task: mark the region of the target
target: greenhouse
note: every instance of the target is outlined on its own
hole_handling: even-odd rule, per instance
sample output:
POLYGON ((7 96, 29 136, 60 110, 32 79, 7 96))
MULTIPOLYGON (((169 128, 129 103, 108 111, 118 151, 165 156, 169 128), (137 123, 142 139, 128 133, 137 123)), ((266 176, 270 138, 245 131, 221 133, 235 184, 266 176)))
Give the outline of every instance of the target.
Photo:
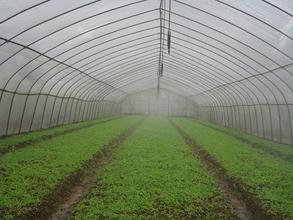
POLYGON ((293 0, 57 0, 0 0, 0 219, 173 219, 208 219, 212 220, 229 219, 293 219, 293 0))

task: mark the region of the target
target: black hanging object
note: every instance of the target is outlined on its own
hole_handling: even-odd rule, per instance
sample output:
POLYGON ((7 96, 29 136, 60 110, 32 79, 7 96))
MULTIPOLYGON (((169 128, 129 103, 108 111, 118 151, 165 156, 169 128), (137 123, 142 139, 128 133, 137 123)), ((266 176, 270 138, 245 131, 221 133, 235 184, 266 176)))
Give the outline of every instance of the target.
POLYGON ((163 75, 163 62, 161 65, 160 73, 160 77, 164 76, 163 75))
POLYGON ((168 54, 170 55, 171 41, 171 33, 169 29, 168 34, 167 44, 168 48, 168 54))
POLYGON ((167 41, 168 53, 170 56, 171 41, 171 26, 170 28, 171 24, 171 4, 172 0, 169 0, 169 19, 168 23, 169 22, 168 32, 167 41))

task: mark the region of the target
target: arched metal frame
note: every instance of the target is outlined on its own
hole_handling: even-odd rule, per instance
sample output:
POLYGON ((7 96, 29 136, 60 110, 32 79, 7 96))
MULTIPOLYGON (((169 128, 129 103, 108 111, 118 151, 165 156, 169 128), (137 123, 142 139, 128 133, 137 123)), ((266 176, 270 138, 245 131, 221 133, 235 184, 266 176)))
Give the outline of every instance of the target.
POLYGON ((194 104, 196 112, 194 116, 219 124, 240 129, 246 132, 285 143, 293 144, 293 35, 291 25, 293 21, 293 4, 285 2, 260 0, 248 2, 244 5, 242 1, 222 0, 208 0, 190 1, 173 0, 171 11, 159 7, 164 0, 151 0, 103 1, 97 0, 59 1, 55 0, 39 1, 26 1, 17 5, 12 0, 7 7, 0 6, 0 113, 2 114, 0 136, 45 128, 67 123, 82 121, 119 113, 122 101, 131 94, 156 87, 157 71, 163 47, 164 61, 164 73, 160 81, 161 87, 173 93, 179 92, 194 104), (162 45, 160 30, 162 22, 166 24, 170 21, 171 41, 171 56, 167 52, 166 39, 162 45), (171 20, 160 16, 160 10, 164 13, 170 13, 171 20))

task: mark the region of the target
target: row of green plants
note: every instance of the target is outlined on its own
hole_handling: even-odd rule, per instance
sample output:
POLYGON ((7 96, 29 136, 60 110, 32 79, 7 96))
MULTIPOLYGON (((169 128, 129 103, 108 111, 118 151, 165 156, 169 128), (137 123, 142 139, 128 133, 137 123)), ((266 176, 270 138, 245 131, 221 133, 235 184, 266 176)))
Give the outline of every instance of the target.
POLYGON ((293 204, 292 200, 293 192, 293 163, 273 156, 261 150, 253 148, 249 145, 232 136, 208 127, 199 123, 183 118, 176 118, 172 120, 177 124, 204 149, 218 161, 226 171, 229 176, 236 178, 246 185, 248 186, 248 192, 254 194, 257 198, 261 200, 266 210, 273 215, 278 216, 280 213, 284 218, 293 219, 293 204))
POLYGON ((16 216, 20 216, 38 207, 50 192, 58 185, 67 179, 70 175, 78 170, 86 160, 88 160, 106 144, 116 137, 129 127, 139 121, 141 117, 125 117, 99 124, 50 139, 36 144, 30 145, 25 148, 20 149, 14 152, 10 152, 4 155, 0 159, 0 219, 14 219, 16 216))
POLYGON ((194 156, 190 148, 185 144, 180 136, 165 118, 148 118, 126 141, 120 149, 115 152, 113 162, 104 167, 98 174, 97 179, 97 185, 92 188, 87 195, 75 208, 73 215, 73 219, 231 219, 231 209, 229 205, 222 196, 217 187, 215 182, 205 171, 200 163, 194 156))
POLYGON ((278 143, 262 138, 243 132, 239 131, 239 130, 222 126, 220 126, 204 121, 193 119, 195 122, 221 131, 227 134, 237 138, 253 145, 257 145, 262 147, 264 150, 268 150, 268 151, 272 150, 272 152, 276 152, 276 156, 280 155, 284 155, 285 157, 290 159, 290 161, 293 161, 293 150, 292 146, 287 145, 278 143))
POLYGON ((53 136, 61 134, 68 131, 81 128, 90 126, 105 121, 118 118, 119 117, 113 117, 109 118, 106 118, 83 122, 70 124, 65 125, 47 129, 24 133, 18 135, 14 135, 0 138, 0 155, 2 153, 1 152, 5 152, 9 149, 13 150, 13 149, 15 145, 27 142, 33 142, 36 140, 40 140, 44 139, 48 136, 53 136))

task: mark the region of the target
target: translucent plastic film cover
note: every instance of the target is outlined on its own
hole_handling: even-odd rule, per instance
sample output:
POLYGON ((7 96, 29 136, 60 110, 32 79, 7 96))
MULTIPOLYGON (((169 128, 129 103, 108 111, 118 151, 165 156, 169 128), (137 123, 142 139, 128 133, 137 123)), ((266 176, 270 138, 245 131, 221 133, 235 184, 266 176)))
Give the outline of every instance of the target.
MULTIPOLYGON (((287 130, 292 141, 293 119, 292 115, 293 79, 293 3, 289 0, 196 0, 110 0, 106 1, 94 0, 42 0, 36 1, 0 0, 0 111, 9 118, 4 120, 3 130, 9 131, 9 123, 14 123, 12 127, 22 128, 24 123, 31 123, 47 117, 40 105, 50 105, 52 113, 48 113, 52 121, 56 113, 60 117, 71 118, 66 112, 67 100, 78 100, 82 103, 97 102, 104 100, 112 101, 118 104, 127 97, 148 89, 164 89, 179 94, 197 106, 203 106, 198 111, 211 111, 211 114, 226 114, 222 117, 233 117, 240 118, 247 113, 252 121, 255 116, 261 125, 267 116, 273 122, 266 126, 272 131, 269 135, 265 132, 263 136, 276 135, 271 133, 287 130), (211 109, 219 106, 229 109, 230 113, 211 109), (33 115, 28 114, 28 108, 32 108, 33 115), (276 121, 278 128, 272 127, 276 121), (232 110, 234 106, 241 108, 232 110)), ((216 121, 229 126, 234 126, 228 119, 216 121)), ((247 126, 255 127, 252 122, 247 126)))

